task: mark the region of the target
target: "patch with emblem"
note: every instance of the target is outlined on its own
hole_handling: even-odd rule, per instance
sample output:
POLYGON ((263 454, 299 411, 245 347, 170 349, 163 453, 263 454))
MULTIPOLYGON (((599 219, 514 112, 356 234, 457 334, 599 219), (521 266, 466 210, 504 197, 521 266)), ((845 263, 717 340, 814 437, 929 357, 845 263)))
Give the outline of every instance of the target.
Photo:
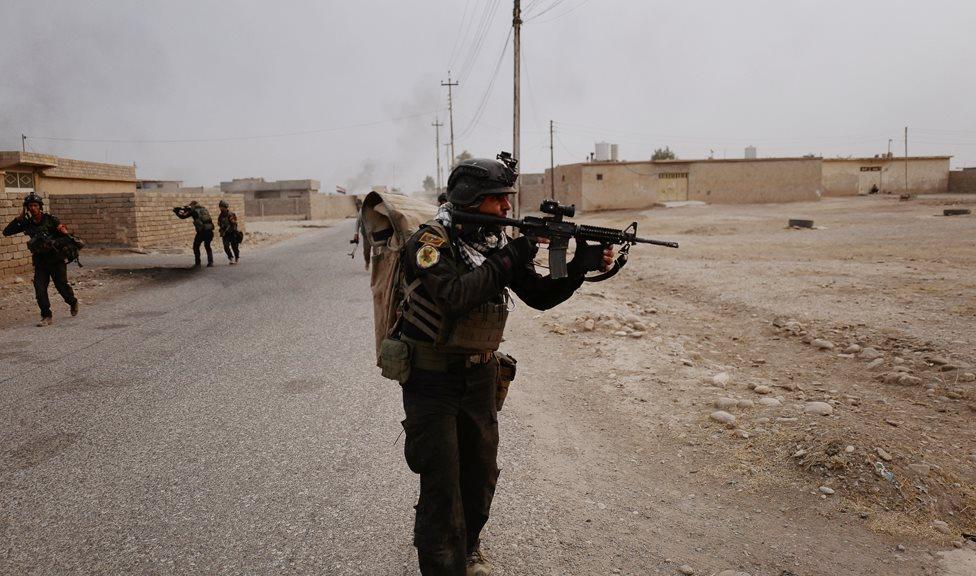
POLYGON ((437 264, 440 258, 440 253, 433 245, 425 244, 417 251, 416 260, 418 266, 422 269, 427 269, 437 264))
POLYGON ((419 243, 432 246, 438 248, 445 244, 446 240, 432 233, 428 232, 424 232, 419 239, 419 243))

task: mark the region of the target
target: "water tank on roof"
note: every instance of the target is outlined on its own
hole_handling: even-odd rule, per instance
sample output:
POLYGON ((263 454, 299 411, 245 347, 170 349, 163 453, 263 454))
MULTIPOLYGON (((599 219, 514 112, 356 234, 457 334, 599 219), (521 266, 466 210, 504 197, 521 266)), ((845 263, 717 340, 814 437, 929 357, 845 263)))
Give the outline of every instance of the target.
POLYGON ((595 144, 595 151, 594 160, 598 162, 605 162, 611 160, 611 145, 606 142, 599 142, 595 144))
POLYGON ((745 159, 757 159, 757 151, 755 147, 750 145, 746 147, 744 155, 745 159))
POLYGON ((610 157, 611 161, 615 162, 619 162, 619 148, 618 144, 611 144, 610 153, 610 157))

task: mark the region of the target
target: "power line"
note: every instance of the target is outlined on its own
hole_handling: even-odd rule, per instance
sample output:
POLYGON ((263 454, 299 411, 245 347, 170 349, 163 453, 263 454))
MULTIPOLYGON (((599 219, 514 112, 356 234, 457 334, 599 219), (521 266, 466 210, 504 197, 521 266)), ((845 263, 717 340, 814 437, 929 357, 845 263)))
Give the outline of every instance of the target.
POLYGON ((472 131, 474 126, 478 123, 486 108, 487 102, 492 91, 496 79, 505 55, 507 51, 508 42, 512 34, 512 30, 510 27, 509 33, 506 37, 505 41, 488 85, 486 90, 473 117, 469 124, 462 132, 459 138, 464 138, 472 131))
POLYGON ((28 135, 29 138, 39 140, 67 142, 136 144, 204 143, 209 143, 239 141, 247 141, 302 136, 368 127, 426 116, 430 113, 428 112, 419 113, 381 120, 331 127, 290 132, 256 135, 234 136, 203 138, 141 139, 91 138, 70 137, 40 136, 28 135))
MULTIPOLYGON (((453 65, 458 52, 458 48, 462 45, 461 39, 467 37, 465 26, 466 20, 467 20, 468 10, 471 0, 466 0, 460 26, 458 28, 454 44, 451 50, 447 68, 449 69, 453 68, 453 65)), ((471 21, 473 22, 473 11, 471 21)), ((470 22, 468 22, 468 27, 470 27, 470 22)))
POLYGON ((552 4, 533 15, 526 21, 532 21, 549 12, 567 0, 555 0, 552 4))
POLYGON ((479 55, 490 30, 495 17, 500 0, 489 0, 483 15, 482 20, 470 49, 468 55, 460 69, 461 73, 459 79, 463 84, 467 80, 479 55))
MULTIPOLYGON (((589 0, 583 0, 580 3, 559 14, 547 19, 540 21, 535 24, 544 24, 549 23, 562 18, 573 12, 584 5, 591 1, 589 0)), ((535 21, 535 17, 531 20, 535 21)))

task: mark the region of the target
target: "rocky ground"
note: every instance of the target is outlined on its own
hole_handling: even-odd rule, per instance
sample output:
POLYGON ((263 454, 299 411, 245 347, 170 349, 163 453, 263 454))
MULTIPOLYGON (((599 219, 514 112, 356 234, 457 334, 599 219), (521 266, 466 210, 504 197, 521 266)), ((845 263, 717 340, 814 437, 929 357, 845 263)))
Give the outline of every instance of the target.
MULTIPOLYGON (((643 236, 680 241, 679 251, 638 245, 625 272, 608 282, 586 285, 578 298, 529 322, 578 343, 580 393, 615 396, 622 418, 637 418, 677 447, 696 475, 726 482, 761 502, 764 494, 792 495, 795 504, 779 509, 788 517, 800 509, 816 510, 830 525, 852 524, 882 536, 899 555, 908 547, 976 549, 976 376, 973 328, 976 317, 976 216, 942 217, 943 206, 968 203, 972 198, 932 197, 907 201, 878 196, 786 205, 687 207, 643 212, 638 223, 643 236), (814 219, 815 229, 787 229, 788 218, 814 219)), ((634 215, 608 212, 579 219, 605 225, 625 226, 634 215)), ((542 345, 530 344, 533 357, 546 354, 542 345)))

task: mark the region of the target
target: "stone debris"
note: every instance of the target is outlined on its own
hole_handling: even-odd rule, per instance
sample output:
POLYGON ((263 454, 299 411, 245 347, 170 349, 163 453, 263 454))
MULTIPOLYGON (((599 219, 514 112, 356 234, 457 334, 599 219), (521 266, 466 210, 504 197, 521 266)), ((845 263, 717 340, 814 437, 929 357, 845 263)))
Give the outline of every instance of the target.
POLYGON ((931 470, 931 466, 927 464, 921 463, 914 464, 909 464, 908 468, 916 474, 920 476, 928 476, 931 470))
POLYGON ((872 347, 864 347, 859 354, 859 357, 864 360, 874 360, 882 357, 883 353, 872 347))
POLYGON ((759 385, 752 389, 755 393, 763 395, 772 393, 772 388, 768 386, 763 385, 759 385))
POLYGON ((832 495, 836 492, 833 489, 827 486, 820 486, 818 491, 822 494, 827 495, 832 495))
POLYGON ((879 447, 875 449, 877 454, 883 461, 892 461, 892 455, 882 448, 879 447))
POLYGON ((822 350, 830 350, 834 348, 834 344, 828 340, 822 339, 814 339, 811 344, 816 348, 822 350))
POLYGON ((756 405, 755 404, 752 400, 747 399, 737 400, 737 407, 742 408, 752 408, 756 405))
POLYGON ((685 564, 678 567, 678 572, 686 576, 693 576, 697 572, 690 566, 685 564))
POLYGON ((949 526, 946 522, 939 520, 935 520, 937 521, 933 521, 932 526, 933 528, 943 534, 950 534, 951 532, 949 526))
POLYGON ((766 407, 779 407, 783 403, 779 399, 771 397, 763 397, 758 400, 759 404, 766 407))
POLYGON ((717 576, 750 576, 749 573, 728 569, 730 570, 724 570, 718 573, 717 576))
POLYGON ((725 411, 719 410, 710 414, 710 418, 715 421, 728 426, 734 426, 736 421, 735 416, 725 411))
POLYGON ((871 370, 875 369, 883 365, 884 363, 884 359, 882 358, 877 358, 868 363, 867 368, 871 370))
POLYGON ((720 372, 711 377, 711 382, 715 385, 720 387, 724 387, 731 382, 731 376, 726 372, 720 372))
POLYGON ((829 403, 816 401, 814 402, 809 402, 805 405, 804 410, 805 413, 823 416, 827 416, 833 414, 833 408, 829 403))
POLYGON ((856 354, 860 352, 862 348, 857 344, 852 343, 843 350, 843 353, 848 354, 856 354))
POLYGON ((727 410, 738 405, 738 400, 731 398, 723 397, 715 400, 714 407, 720 410, 727 410))

